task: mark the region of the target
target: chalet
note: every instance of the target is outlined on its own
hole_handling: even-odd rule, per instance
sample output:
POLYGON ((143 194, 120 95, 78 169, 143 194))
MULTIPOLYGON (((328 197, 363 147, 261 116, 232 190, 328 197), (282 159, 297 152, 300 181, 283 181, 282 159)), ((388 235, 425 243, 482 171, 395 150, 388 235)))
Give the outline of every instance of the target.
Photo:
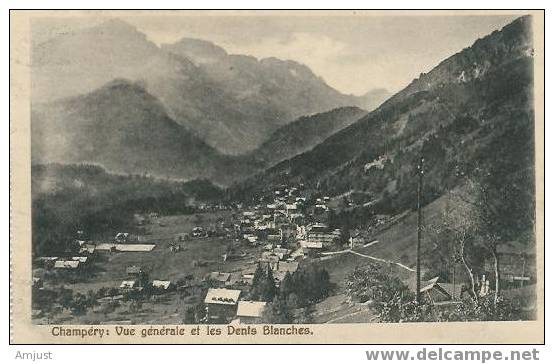
POLYGON ((79 261, 82 265, 86 264, 88 261, 88 257, 84 256, 74 256, 76 257, 71 257, 71 260, 75 261, 79 261))
POLYGON ((256 213, 252 211, 245 211, 241 214, 245 217, 248 218, 252 218, 256 216, 256 213))
POLYGON ((166 291, 170 290, 173 286, 171 282, 172 281, 164 280, 153 280, 152 283, 152 287, 160 291, 166 291))
MULTIPOLYGON (((455 302, 460 300, 464 292, 464 284, 456 284, 439 282, 439 276, 432 279, 427 281, 422 281, 420 287, 420 291, 423 298, 434 304, 441 304, 449 302, 455 302)), ((416 280, 413 276, 408 282, 408 286, 414 293, 416 290, 416 280)))
POLYGON ((233 287, 239 285, 243 285, 242 278, 242 274, 239 272, 232 272, 231 274, 230 272, 230 276, 225 285, 228 288, 233 287))
POLYGON ((261 323, 263 312, 266 306, 266 302, 258 301, 238 301, 237 315, 238 323, 243 324, 257 324, 261 323))
POLYGON ((56 269, 71 270, 76 270, 81 267, 80 266, 80 261, 76 260, 56 260, 54 264, 54 268, 56 269))
POLYGON ((303 225, 297 225, 297 229, 296 234, 297 239, 301 239, 302 240, 306 239, 307 235, 307 231, 305 226, 303 225))
POLYGON ((115 244, 115 247, 116 251, 125 252, 149 252, 153 250, 156 246, 155 244, 115 244))
POLYGON ((240 284, 247 286, 249 286, 253 284, 254 274, 252 273, 244 273, 241 275, 240 284))
POLYGON ((207 273, 206 280, 208 281, 214 286, 222 288, 229 284, 230 279, 231 277, 231 273, 219 272, 212 272, 208 274, 207 273))
POLYGON ((222 288, 210 288, 207 293, 204 302, 206 306, 207 315, 209 323, 215 323, 222 324, 230 322, 236 314, 238 306, 239 299, 241 292, 240 290, 234 290, 222 288))
POLYGON ((447 301, 452 301, 453 299, 450 293, 446 290, 440 285, 438 283, 439 277, 436 277, 426 282, 422 282, 420 290, 421 294, 432 303, 442 302, 447 301))
POLYGON ((96 250, 96 245, 94 244, 84 243, 86 244, 81 245, 79 251, 80 254, 84 254, 90 256, 94 255, 94 254, 96 250))
POLYGON ((290 204, 286 204, 285 206, 287 215, 289 215, 298 211, 298 205, 296 203, 292 203, 290 204))
POLYGON ((133 277, 139 277, 143 272, 141 267, 139 266, 134 266, 134 265, 126 268, 126 272, 128 276, 133 277))
POLYGON ((120 288, 121 289, 125 291, 130 291, 143 289, 140 286, 139 281, 135 279, 133 280, 126 280, 121 283, 120 288))
POLYGON ((259 261, 265 265, 269 266, 272 270, 277 270, 278 264, 280 259, 279 255, 276 254, 272 252, 263 252, 259 261))
POLYGON ((153 250, 157 246, 154 244, 126 244, 120 243, 116 244, 110 243, 100 243, 96 245, 96 251, 119 252, 148 252, 153 250))
POLYGON ((258 241, 258 237, 252 234, 245 234, 244 233, 243 238, 251 244, 256 245, 258 241))
POLYGON ((303 254, 303 255, 311 257, 317 256, 323 249, 323 243, 320 241, 310 241, 303 240, 299 241, 303 254))
POLYGON ((328 227, 324 224, 315 224, 308 227, 307 236, 307 241, 310 243, 321 243, 323 248, 328 248, 334 244, 340 237, 340 230, 336 230, 331 232, 328 227))

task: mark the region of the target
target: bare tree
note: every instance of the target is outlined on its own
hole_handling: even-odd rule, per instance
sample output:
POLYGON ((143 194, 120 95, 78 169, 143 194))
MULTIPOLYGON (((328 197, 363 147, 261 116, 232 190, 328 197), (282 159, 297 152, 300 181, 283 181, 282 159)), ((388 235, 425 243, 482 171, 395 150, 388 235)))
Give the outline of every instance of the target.
POLYGON ((467 252, 468 245, 474 242, 477 229, 474 217, 473 206, 464 201, 461 197, 464 193, 462 190, 455 192, 450 192, 448 196, 448 204, 443 215, 442 223, 439 227, 440 230, 448 232, 453 240, 455 247, 455 254, 460 260, 464 267, 470 282, 470 290, 473 300, 477 301, 478 297, 475 289, 476 283, 473 269, 467 257, 468 251, 467 252))

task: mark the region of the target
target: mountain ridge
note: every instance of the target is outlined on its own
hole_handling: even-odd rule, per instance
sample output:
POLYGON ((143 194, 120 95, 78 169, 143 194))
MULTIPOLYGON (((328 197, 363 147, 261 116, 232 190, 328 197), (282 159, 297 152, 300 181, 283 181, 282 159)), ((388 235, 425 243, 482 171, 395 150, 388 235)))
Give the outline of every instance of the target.
POLYGON ((65 99, 36 107, 32 119, 32 159, 34 163, 43 164, 53 162, 70 164, 75 163, 97 163, 110 170, 131 174, 147 174, 180 179, 211 178, 218 183, 224 183, 241 169, 247 169, 240 160, 223 155, 208 145, 184 127, 169 117, 161 102, 140 85, 124 79, 119 79, 110 82, 92 93, 65 99))
POLYGON ((92 27, 60 35, 40 44, 32 45, 32 96, 33 104, 51 101, 90 93, 114 79, 121 78, 140 83, 163 104, 170 117, 196 134, 200 138, 224 154, 238 155, 247 153, 255 149, 276 129, 302 116, 331 110, 343 106, 363 106, 367 102, 351 95, 345 95, 332 88, 306 66, 292 60, 282 60, 272 57, 260 59, 250 56, 228 54, 223 48, 209 41, 189 38, 184 38, 172 44, 156 45, 135 27, 121 20, 114 19, 92 27))
POLYGON ((339 131, 309 151, 282 162, 234 186, 233 195, 240 198, 267 193, 278 184, 303 184, 331 196, 341 195, 350 191, 364 191, 368 197, 365 203, 385 213, 415 206, 415 169, 421 156, 425 156, 427 173, 425 192, 430 202, 460 182, 459 172, 473 173, 487 169, 499 174, 497 178, 518 179, 522 187, 532 183, 533 127, 532 77, 533 57, 529 17, 521 17, 502 29, 476 41, 473 45, 441 62, 427 74, 423 74, 376 109, 351 125, 339 131), (494 166, 501 162, 511 167, 501 170, 494 166))

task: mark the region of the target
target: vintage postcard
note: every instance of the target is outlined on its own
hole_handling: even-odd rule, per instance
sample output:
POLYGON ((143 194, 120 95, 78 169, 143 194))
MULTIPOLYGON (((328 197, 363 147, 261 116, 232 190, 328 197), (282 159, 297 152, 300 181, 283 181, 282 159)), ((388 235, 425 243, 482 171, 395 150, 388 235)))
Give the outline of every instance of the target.
POLYGON ((11 343, 147 344, 208 343, 544 343, 544 11, 149 11, 10 11, 11 255, 11 343))

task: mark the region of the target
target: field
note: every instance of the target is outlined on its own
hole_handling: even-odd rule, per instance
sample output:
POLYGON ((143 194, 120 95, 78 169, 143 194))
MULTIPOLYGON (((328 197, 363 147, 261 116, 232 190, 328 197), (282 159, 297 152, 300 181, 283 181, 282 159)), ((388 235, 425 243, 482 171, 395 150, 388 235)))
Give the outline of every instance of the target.
MULTIPOLYGON (((189 233, 195 225, 208 228, 220 221, 230 221, 232 216, 229 211, 187 215, 161 216, 145 226, 146 234, 141 237, 141 243, 156 243, 156 248, 150 252, 109 252, 101 253, 96 257, 91 276, 73 283, 63 282, 64 287, 84 294, 91 290, 96 291, 102 287, 111 288, 119 287, 122 281, 128 278, 125 268, 135 265, 148 272, 150 280, 169 280, 173 282, 192 274, 197 279, 203 278, 205 274, 214 271, 232 272, 254 267, 254 263, 261 253, 261 248, 255 248, 225 237, 209 237, 195 238, 179 243, 184 249, 178 252, 171 251, 170 246, 176 239, 176 234, 189 233), (230 243, 238 250, 247 254, 239 260, 223 261, 223 256, 230 243)), ((134 322, 181 323, 185 306, 198 301, 199 297, 185 297, 178 293, 173 292, 155 298, 156 301, 144 303, 140 311, 131 313, 125 303, 113 313, 107 316, 90 311, 84 316, 74 318, 69 314, 60 316, 55 319, 70 322, 97 322, 109 320, 129 320, 134 322)), ((44 288, 54 288, 61 283, 45 279, 44 288)))
MULTIPOLYGON (((365 323, 375 321, 375 315, 365 306, 348 301, 343 293, 345 280, 349 273, 359 266, 363 266, 376 261, 353 254, 347 253, 333 256, 320 262, 330 274, 331 280, 335 285, 334 291, 335 295, 331 296, 316 306, 316 322, 341 323, 365 323)), ((372 239, 378 242, 365 248, 356 248, 355 251, 370 256, 402 264, 410 268, 415 268, 417 233, 417 213, 413 211, 406 214, 395 224, 381 231, 376 232, 372 239)), ((446 205, 446 198, 440 198, 424 208, 424 214, 426 223, 430 224, 439 219, 446 205)), ((407 280, 416 274, 395 264, 378 263, 387 266, 392 275, 396 275, 403 280, 407 280)))

